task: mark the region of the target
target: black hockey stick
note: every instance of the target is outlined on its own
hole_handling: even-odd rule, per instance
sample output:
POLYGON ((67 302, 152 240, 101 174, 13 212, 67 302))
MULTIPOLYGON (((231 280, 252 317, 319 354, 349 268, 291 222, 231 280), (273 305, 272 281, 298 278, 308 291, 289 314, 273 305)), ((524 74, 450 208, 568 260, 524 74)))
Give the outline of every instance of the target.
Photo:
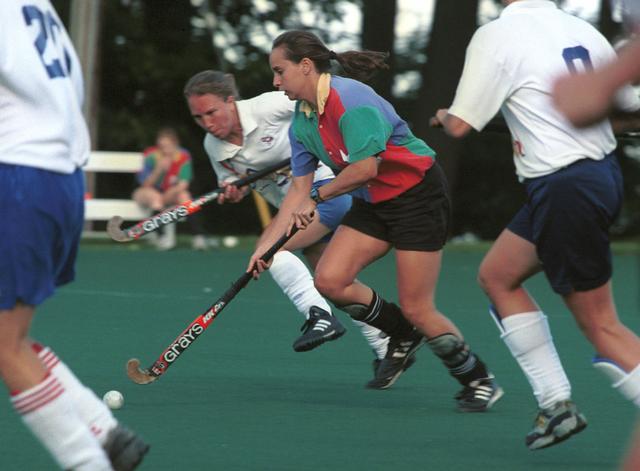
MULTIPOLYGON (((162 353, 156 361, 147 369, 141 368, 139 359, 131 358, 127 363, 126 368, 128 377, 137 384, 147 384, 157 380, 202 333, 206 330, 217 316, 228 304, 248 283, 252 278, 252 272, 244 272, 220 298, 206 311, 195 319, 191 323, 162 353)), ((294 225, 289 235, 283 235, 260 259, 266 262, 270 260, 275 254, 297 231, 294 225)))
MULTIPOLYGON (((141 221, 134 225, 126 229, 122 229, 123 218, 117 215, 112 217, 107 224, 107 232, 112 239, 119 242, 128 242, 139 238, 147 234, 155 231, 164 226, 175 223, 180 219, 201 210, 203 206, 212 201, 217 199, 219 195, 223 193, 224 189, 216 189, 195 199, 187 201, 172 207, 141 221)), ((290 159, 285 160, 239 179, 232 184, 239 188, 250 184, 268 175, 289 165, 290 159)))

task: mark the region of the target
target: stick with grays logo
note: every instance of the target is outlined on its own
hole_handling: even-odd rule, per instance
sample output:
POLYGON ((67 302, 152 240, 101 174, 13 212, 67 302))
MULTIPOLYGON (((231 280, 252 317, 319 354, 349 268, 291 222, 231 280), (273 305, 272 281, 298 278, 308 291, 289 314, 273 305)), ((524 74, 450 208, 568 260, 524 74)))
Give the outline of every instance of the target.
MULTIPOLYGON (((137 384, 148 384, 158 379, 196 339, 200 335, 205 331, 216 317, 241 290, 245 287, 252 278, 252 272, 244 272, 232 285, 207 311, 200 315, 166 348, 155 362, 147 369, 140 368, 140 360, 135 358, 128 360, 126 367, 128 377, 137 384)), ((265 262, 269 261, 275 254, 297 231, 297 227, 293 226, 289 234, 284 235, 260 258, 265 262)))
MULTIPOLYGON (((219 195, 225 191, 221 189, 217 189, 195 199, 187 201, 172 207, 141 221, 134 225, 126 229, 122 229, 123 218, 119 216, 114 216, 107 222, 107 232, 112 239, 119 242, 128 242, 139 238, 149 233, 157 231, 161 227, 178 222, 179 219, 190 215, 200 210, 203 206, 212 201, 217 199, 219 195)), ((239 179, 232 184, 239 188, 250 184, 278 170, 290 165, 290 159, 285 160, 239 179)))

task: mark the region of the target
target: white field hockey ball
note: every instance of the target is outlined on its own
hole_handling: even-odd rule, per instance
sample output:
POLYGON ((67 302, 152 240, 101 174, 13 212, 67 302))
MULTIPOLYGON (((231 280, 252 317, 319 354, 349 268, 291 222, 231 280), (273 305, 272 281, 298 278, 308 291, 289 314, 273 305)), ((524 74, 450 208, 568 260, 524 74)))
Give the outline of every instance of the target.
POLYGON ((228 248, 232 248, 237 246, 239 243, 239 238, 235 236, 225 236, 222 240, 223 245, 228 248))
POLYGON ((124 398, 121 392, 115 390, 111 390, 106 393, 103 397, 103 402, 111 409, 119 409, 123 406, 124 402, 124 398))

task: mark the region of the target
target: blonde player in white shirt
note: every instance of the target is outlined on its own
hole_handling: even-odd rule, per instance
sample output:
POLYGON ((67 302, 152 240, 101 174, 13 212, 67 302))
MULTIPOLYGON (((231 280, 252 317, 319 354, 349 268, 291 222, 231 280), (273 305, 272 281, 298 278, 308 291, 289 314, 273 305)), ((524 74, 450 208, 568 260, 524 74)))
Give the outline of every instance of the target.
POLYGON ((54 294, 56 288, 73 280, 76 255, 83 223, 84 185, 81 167, 87 160, 90 148, 88 131, 81 110, 83 87, 80 64, 62 23, 48 0, 3 0, 0 4, 0 168, 0 258, 3 262, 0 272, 0 376, 10 394, 10 401, 25 424, 63 469, 79 471, 133 470, 141 460, 149 447, 130 431, 119 425, 105 404, 90 390, 84 386, 52 350, 29 339, 29 331, 36 307, 54 294))
MULTIPOLYGON (((226 191, 219 199, 219 203, 240 201, 250 190, 236 188, 231 183, 239 177, 289 158, 291 153, 288 131, 295 104, 280 92, 268 92, 246 100, 235 100, 238 94, 233 76, 218 71, 206 70, 195 75, 187 82, 184 91, 192 117, 207 132, 204 145, 220 184, 226 191)), ((342 335, 345 329, 333 315, 330 305, 315 288, 308 267, 292 252, 301 248, 311 267, 315 266, 331 234, 351 205, 351 197, 346 195, 323 203, 318 208, 319 216, 309 228, 296 234, 274 258, 269 273, 305 318, 302 335, 293 344, 295 351, 307 351, 342 335)), ((279 207, 291 183, 289 169, 257 182, 254 188, 272 205, 279 207)), ((386 353, 388 340, 377 328, 354 320, 376 356, 374 370, 386 353)), ((321 163, 314 176, 314 186, 319 186, 334 178, 333 172, 321 163)))
MULTIPOLYGON (((504 0, 506 7, 498 19, 478 29, 468 47, 464 68, 452 107, 438 111, 431 123, 455 137, 462 137, 472 129, 481 130, 498 111, 502 112, 512 135, 516 173, 526 187, 529 199, 494 243, 479 269, 479 282, 493 303, 492 311, 503 339, 531 384, 539 409, 533 429, 526 437, 526 445, 533 450, 557 444, 585 428, 586 420, 571 401, 571 388, 553 343, 546 316, 523 286, 523 282, 540 271, 544 272, 554 290, 562 297, 581 329, 598 353, 594 365, 609 375, 615 388, 640 407, 640 339, 619 321, 611 292, 611 258, 608 231, 622 204, 622 176, 613 152, 616 143, 609 121, 602 121, 582 130, 575 129, 553 106, 550 93, 555 79, 569 71, 597 67, 616 57, 613 49, 601 34, 586 22, 562 12, 552 1, 528 0, 504 0)), ((618 92, 619 107, 627 111, 638 110, 640 102, 629 86, 618 92)))

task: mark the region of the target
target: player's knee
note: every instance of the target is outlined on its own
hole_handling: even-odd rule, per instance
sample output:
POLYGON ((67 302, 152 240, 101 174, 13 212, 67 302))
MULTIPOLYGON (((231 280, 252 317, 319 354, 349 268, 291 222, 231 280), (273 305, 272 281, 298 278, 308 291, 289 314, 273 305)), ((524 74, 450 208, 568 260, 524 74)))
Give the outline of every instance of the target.
POLYGON ((518 287, 520 283, 507 273, 494 266, 493 264, 483 263, 480 267, 477 274, 477 281, 482 290, 491 298, 493 294, 505 291, 510 291, 518 287))
POLYGON ((477 282, 483 291, 488 294, 490 293, 491 289, 495 282, 495 278, 491 269, 487 265, 483 263, 479 267, 477 275, 477 282))
POLYGON ((317 290, 324 296, 330 299, 336 299, 340 298, 340 294, 344 288, 340 282, 333 278, 324 274, 323 272, 316 272, 314 279, 314 285, 317 290))
POLYGON ((423 323, 419 321, 427 321, 433 318, 439 314, 433 303, 415 302, 409 302, 401 300, 400 302, 401 310, 404 316, 411 324, 423 323))

